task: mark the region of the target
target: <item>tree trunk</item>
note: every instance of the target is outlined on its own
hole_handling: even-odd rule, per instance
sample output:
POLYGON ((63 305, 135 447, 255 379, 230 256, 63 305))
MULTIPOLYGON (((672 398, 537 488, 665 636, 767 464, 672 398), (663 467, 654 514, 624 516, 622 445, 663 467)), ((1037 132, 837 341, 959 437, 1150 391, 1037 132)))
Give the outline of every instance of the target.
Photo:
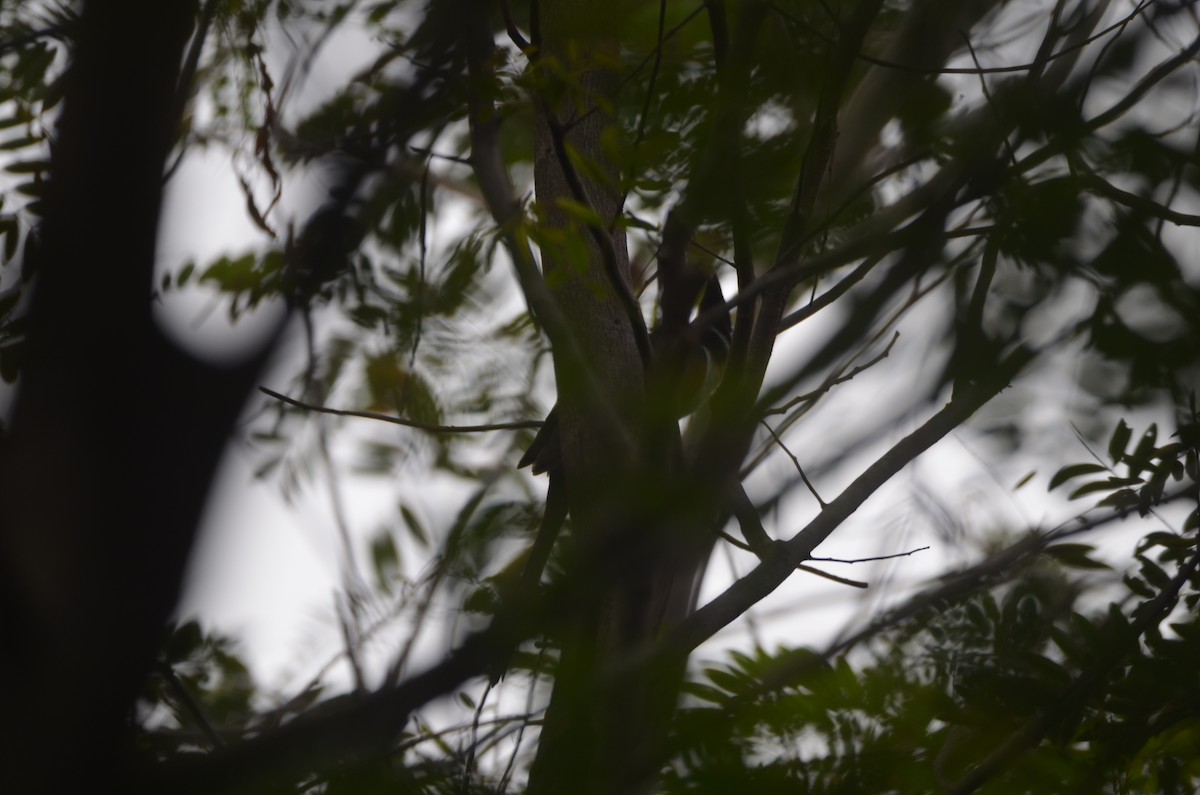
POLYGON ((646 499, 632 495, 648 482, 656 482, 658 452, 644 442, 646 414, 644 326, 631 310, 629 260, 624 232, 611 224, 620 211, 618 167, 602 151, 602 137, 615 121, 602 110, 616 85, 616 74, 605 67, 617 62, 620 26, 628 3, 577 0, 539 4, 535 33, 538 46, 535 67, 554 89, 555 102, 539 108, 535 139, 535 178, 538 207, 548 225, 586 242, 587 262, 571 259, 568 247, 541 245, 544 273, 602 395, 589 395, 562 374, 569 369, 557 362, 562 454, 572 520, 572 593, 578 599, 570 625, 562 634, 563 651, 529 786, 529 793, 586 792, 630 792, 657 769, 656 741, 664 734, 681 669, 614 678, 607 672, 623 654, 652 638, 671 615, 686 611, 690 583, 672 586, 671 572, 663 572, 665 546, 654 539, 661 532, 646 499), (562 208, 562 202, 591 206, 609 226, 590 230, 562 208), (607 185, 584 179, 565 154, 564 143, 574 155, 602 169, 607 185), (622 428, 597 415, 596 397, 609 403, 622 428))

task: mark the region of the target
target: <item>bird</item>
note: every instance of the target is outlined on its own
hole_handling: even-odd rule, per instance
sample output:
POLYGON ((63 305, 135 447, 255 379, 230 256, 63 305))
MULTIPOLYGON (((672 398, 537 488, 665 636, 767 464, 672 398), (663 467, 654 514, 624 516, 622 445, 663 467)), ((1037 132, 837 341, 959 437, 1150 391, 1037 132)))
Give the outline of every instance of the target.
MULTIPOLYGON (((671 339, 659 328, 650 336, 664 368, 669 368, 674 393, 672 413, 679 419, 694 412, 719 383, 730 349, 732 333, 732 324, 727 310, 697 332, 686 327, 671 339)), ((528 599, 535 593, 568 513, 566 482, 560 439, 559 413, 557 403, 550 411, 535 437, 518 462, 518 469, 529 467, 534 475, 547 474, 549 481, 544 513, 533 544, 525 558, 518 584, 520 598, 528 599)), ((703 288, 699 302, 699 313, 726 305, 718 279, 713 274, 703 288)), ((489 672, 490 683, 494 685, 503 677, 510 663, 510 656, 496 661, 489 672)))
MULTIPOLYGON (((679 355, 674 412, 676 417, 684 417, 695 411, 719 383, 729 353, 732 334, 732 324, 727 310, 695 334, 685 329, 667 355, 679 355)), ((558 408, 555 404, 518 463, 518 469, 528 467, 534 475, 547 474, 549 479, 546 514, 527 560, 522 580, 528 588, 537 586, 566 515, 563 462, 560 440, 558 408)), ((726 304, 718 278, 713 274, 705 285, 699 301, 700 313, 726 304)), ((651 338, 661 348, 667 347, 661 336, 652 334, 651 338)))
MULTIPOLYGON (((683 342, 686 349, 678 374, 678 389, 675 412, 677 417, 688 416, 711 394, 720 380, 731 346, 732 324, 727 311, 692 337, 693 343, 688 346, 686 335, 683 342)), ((518 462, 518 469, 529 467, 534 475, 546 473, 552 475, 561 469, 562 459, 559 438, 558 408, 556 404, 550 411, 532 442, 518 462)), ((714 274, 706 284, 699 301, 699 313, 726 304, 718 278, 714 274)), ((655 343, 662 339, 659 335, 651 334, 651 342, 655 343)))

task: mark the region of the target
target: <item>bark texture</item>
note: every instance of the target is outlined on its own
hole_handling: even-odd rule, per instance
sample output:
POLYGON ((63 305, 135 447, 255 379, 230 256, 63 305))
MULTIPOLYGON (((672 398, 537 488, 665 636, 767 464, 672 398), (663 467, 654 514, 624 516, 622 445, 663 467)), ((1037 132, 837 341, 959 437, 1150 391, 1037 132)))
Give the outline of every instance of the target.
POLYGON ((648 496, 637 492, 658 456, 642 444, 646 410, 644 349, 639 351, 640 317, 631 318, 629 261, 624 232, 611 226, 620 211, 617 166, 605 155, 604 139, 615 134, 608 104, 616 85, 615 66, 627 3, 577 0, 539 4, 536 26, 538 48, 535 65, 546 85, 535 134, 536 200, 545 222, 586 244, 586 260, 571 255, 569 246, 542 245, 545 277, 574 334, 586 364, 623 427, 615 428, 594 414, 595 397, 580 393, 582 386, 562 376, 570 369, 556 360, 563 459, 574 531, 575 617, 563 634, 563 653, 529 786, 529 792, 631 792, 654 767, 654 743, 673 704, 677 672, 612 678, 606 671, 624 652, 652 638, 672 610, 662 570, 660 535, 648 496), (592 209, 609 225, 605 229, 587 228, 563 208, 563 202, 592 209), (604 172, 603 180, 586 180, 582 174, 604 172), (592 168, 575 168, 572 161, 590 163, 592 168))

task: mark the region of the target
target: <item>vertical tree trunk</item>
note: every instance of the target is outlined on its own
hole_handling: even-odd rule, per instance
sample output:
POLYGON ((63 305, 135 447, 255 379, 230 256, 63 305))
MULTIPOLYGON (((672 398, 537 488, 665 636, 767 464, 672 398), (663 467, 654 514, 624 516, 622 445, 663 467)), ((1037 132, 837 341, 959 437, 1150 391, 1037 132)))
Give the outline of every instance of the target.
POLYGON ((0 697, 0 791, 17 792, 130 791, 130 715, 178 595, 188 554, 218 459, 266 352, 238 368, 220 369, 194 359, 163 335, 151 312, 157 233, 165 165, 178 124, 180 64, 198 4, 155 0, 97 0, 83 3, 73 34, 62 109, 57 121, 45 220, 37 234, 36 277, 21 377, 8 435, 0 438, 0 644, 0 675, 8 685, 0 697))
POLYGON ((562 452, 575 539, 576 617, 563 636, 563 652, 529 785, 529 793, 586 792, 625 792, 655 764, 654 741, 674 700, 672 684, 638 677, 614 680, 605 671, 625 651, 651 638, 665 616, 660 559, 654 543, 645 543, 655 524, 631 498, 632 486, 658 456, 641 445, 645 408, 644 363, 638 345, 639 330, 619 292, 629 289, 629 259, 623 230, 601 230, 612 243, 607 253, 596 231, 584 227, 564 212, 559 202, 585 203, 610 224, 619 212, 618 169, 602 150, 602 138, 615 120, 604 111, 618 77, 611 69, 619 52, 619 30, 629 2, 572 1, 540 3, 535 27, 539 47, 535 67, 556 90, 554 103, 540 108, 535 137, 536 199, 551 227, 570 229, 589 246, 587 263, 569 260, 566 250, 542 245, 544 272, 581 348, 586 363, 624 427, 622 440, 593 411, 597 396, 587 396, 557 368, 562 452), (566 171, 561 143, 606 172, 607 186, 566 171))

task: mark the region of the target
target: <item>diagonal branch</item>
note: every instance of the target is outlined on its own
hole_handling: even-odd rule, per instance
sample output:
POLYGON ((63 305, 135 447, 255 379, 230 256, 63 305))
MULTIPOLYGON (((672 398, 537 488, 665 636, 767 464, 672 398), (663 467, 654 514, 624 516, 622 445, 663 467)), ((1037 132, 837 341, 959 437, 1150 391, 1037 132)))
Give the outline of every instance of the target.
MULTIPOLYGON (((1006 387, 1010 382, 1036 355, 1034 351, 1020 346, 996 367, 994 379, 990 383, 977 386, 956 397, 915 431, 898 442, 853 482, 804 528, 791 539, 776 547, 776 551, 757 567, 679 625, 652 654, 673 655, 685 654, 731 623, 784 582, 797 565, 810 559, 812 551, 886 482, 907 465, 964 422, 982 406, 1006 387)), ((638 660, 630 659, 627 663, 638 664, 638 660)))
MULTIPOLYGON (((781 664, 764 676, 758 686, 743 698, 748 699, 774 691, 794 681, 817 662, 830 660, 874 637, 913 618, 932 606, 951 604, 998 583, 1054 542, 1099 528, 1126 518, 1127 512, 1114 509, 1101 516, 1085 521, 1080 519, 1046 532, 1033 531, 999 551, 973 565, 943 577, 933 586, 913 595, 902 604, 888 611, 851 636, 835 641, 820 654, 790 663, 781 664)), ((1165 496, 1162 502, 1169 502, 1193 494, 1184 489, 1165 496)))

